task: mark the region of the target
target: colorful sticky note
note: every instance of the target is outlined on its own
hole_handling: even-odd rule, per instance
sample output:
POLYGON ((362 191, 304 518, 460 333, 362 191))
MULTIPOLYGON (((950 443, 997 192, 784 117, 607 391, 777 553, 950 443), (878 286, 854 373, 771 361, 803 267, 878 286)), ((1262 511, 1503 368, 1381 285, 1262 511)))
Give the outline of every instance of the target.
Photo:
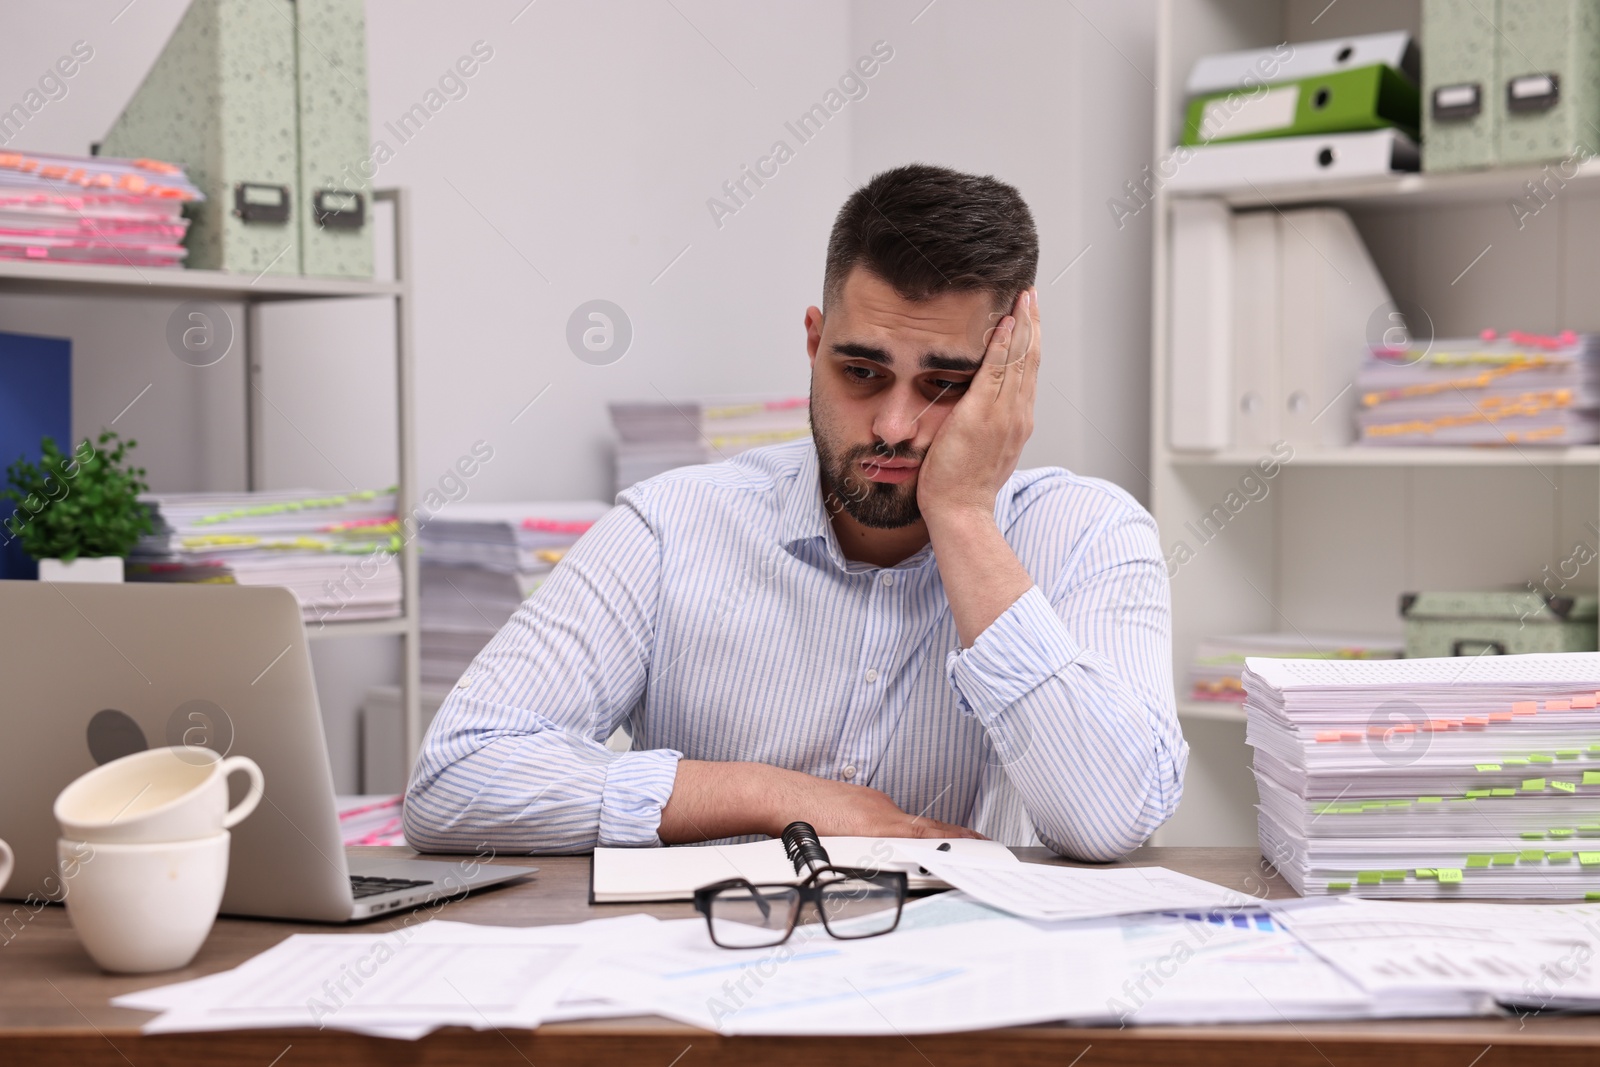
POLYGON ((1580 864, 1584 866, 1600 865, 1600 852, 1586 851, 1578 853, 1578 859, 1580 864))
POLYGON ((1544 850, 1524 850, 1519 853, 1519 858, 1520 862, 1529 863, 1536 863, 1543 862, 1545 855, 1544 850))
POLYGON ((1562 850, 1557 851, 1546 851, 1546 857, 1548 862, 1567 862, 1571 860, 1573 856, 1572 851, 1562 850))
POLYGON ((1358 873, 1357 879, 1357 883, 1361 885, 1373 885, 1380 884, 1381 880, 1381 872, 1375 871, 1364 871, 1358 873))
POLYGON ((1553 763, 1555 758, 1550 755, 1539 753, 1530 754, 1529 758, 1532 762, 1541 763, 1553 763))
POLYGON ((1522 791, 1543 791, 1546 787, 1546 780, 1542 778, 1524 780, 1521 784, 1522 791))
POLYGON ((1600 784, 1600 771, 1592 770, 1583 771, 1582 784, 1589 785, 1600 784))
POLYGON ((1475 789, 1468 789, 1465 794, 1467 798, 1472 799, 1489 796, 1492 790, 1485 788, 1477 788, 1475 789))
POLYGON ((1320 731, 1315 734, 1315 742, 1337 742, 1341 739, 1338 731, 1320 731))
POLYGON ((1406 874, 1404 870, 1388 870, 1381 872, 1383 881, 1388 882, 1400 881, 1402 882, 1406 879, 1406 874))
POLYGON ((1435 869, 1423 868, 1419 868, 1414 871, 1415 876, 1420 879, 1437 877, 1437 873, 1435 869))
POLYGON ((1575 793, 1577 788, 1576 783, 1558 780, 1552 780, 1550 783, 1551 788, 1568 793, 1575 793))
POLYGON ((1518 859, 1518 853, 1499 853, 1493 855, 1493 864, 1497 866, 1507 866, 1514 865, 1518 859))
POLYGON ((1577 759, 1581 754, 1581 750, 1577 749, 1564 749, 1557 751, 1556 755, 1562 759, 1577 759))
POLYGON ((1571 701, 1572 707, 1576 709, 1594 709, 1597 705, 1597 697, 1593 694, 1575 696, 1571 701))
POLYGON ((1494 772, 1502 769, 1500 764, 1494 763, 1483 763, 1475 765, 1478 772, 1494 772))
POLYGON ((1512 721, 1513 717, 1510 712, 1491 712, 1488 717, 1492 723, 1507 722, 1512 721))
POLYGON ((1467 868, 1488 868, 1491 864, 1491 856, 1485 855, 1468 855, 1466 865, 1467 868))
POLYGON ((1418 803, 1424 803, 1433 804, 1442 803, 1443 799, 1442 797, 1432 796, 1425 796, 1417 798, 1418 803))
POLYGON ((1552 828, 1547 831, 1548 836, 1561 838, 1573 836, 1575 832, 1572 828, 1552 828))
POLYGON ((1523 839, 1536 840, 1543 839, 1544 835, 1543 832, 1537 831, 1526 831, 1519 834, 1523 839))
POLYGON ((1498 787, 1491 790, 1491 795, 1495 797, 1509 797, 1515 795, 1515 790, 1509 787, 1498 787))
POLYGON ((1437 870, 1438 881, 1441 883, 1460 883, 1462 880, 1462 873, 1460 869, 1449 869, 1441 868, 1437 870))
POLYGON ((1506 758, 1501 762, 1508 766, 1526 766, 1529 762, 1528 758, 1518 757, 1506 758))
POLYGON ((1348 882, 1329 882, 1326 887, 1330 891, 1349 890, 1352 884, 1348 882))
POLYGON ((1467 725, 1483 727, 1488 725, 1488 720, 1486 716, 1466 716, 1463 720, 1467 725))
POLYGON ((1600 891, 1592 891, 1586 891, 1585 897, 1585 901, 1600 901, 1600 891))
POLYGON ((1512 714, 1517 715, 1528 715, 1535 714, 1537 709, 1536 701, 1520 701, 1512 704, 1511 709, 1512 714))
POLYGON ((1544 710, 1549 711, 1563 711, 1570 710, 1571 706, 1571 702, 1567 700, 1546 700, 1544 706, 1544 710))

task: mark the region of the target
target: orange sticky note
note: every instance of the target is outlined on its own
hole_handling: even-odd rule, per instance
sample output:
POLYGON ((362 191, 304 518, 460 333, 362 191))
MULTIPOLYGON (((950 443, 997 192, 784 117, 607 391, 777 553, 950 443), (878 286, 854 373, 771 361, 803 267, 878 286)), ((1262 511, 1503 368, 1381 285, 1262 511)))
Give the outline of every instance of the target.
POLYGON ((1530 701, 1522 701, 1513 703, 1511 709, 1512 715, 1528 715, 1535 714, 1537 710, 1536 702, 1530 701))
POLYGON ((1514 718, 1510 712, 1496 712, 1490 714, 1488 717, 1491 722, 1509 722, 1514 718))
POLYGON ((1565 711, 1571 709, 1571 702, 1567 700, 1547 700, 1544 704, 1544 710, 1549 711, 1565 711))
POLYGON ((1476 726, 1488 726, 1488 718, 1481 716, 1470 716, 1465 718, 1464 721, 1467 725, 1476 726))
POLYGON ((1443 720, 1434 719, 1427 722, 1427 728, 1431 731, 1447 731, 1451 725, 1447 721, 1443 720))
POLYGON ((1325 731, 1316 733, 1315 738, 1316 742, 1336 742, 1340 740, 1340 735, 1338 731, 1325 731))
POLYGON ((1593 695, 1585 695, 1574 697, 1571 701, 1571 706, 1576 709, 1594 709, 1597 705, 1597 698, 1593 695))
POLYGON ((1358 741, 1362 739, 1362 735, 1357 731, 1341 731, 1341 739, 1347 741, 1358 741))

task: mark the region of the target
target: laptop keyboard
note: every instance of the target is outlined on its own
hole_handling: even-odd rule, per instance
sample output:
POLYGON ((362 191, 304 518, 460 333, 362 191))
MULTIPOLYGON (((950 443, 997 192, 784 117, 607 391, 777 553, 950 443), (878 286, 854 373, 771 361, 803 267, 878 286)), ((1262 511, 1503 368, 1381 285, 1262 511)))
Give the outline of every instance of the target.
POLYGON ((384 878, 372 876, 349 875, 353 894, 356 900, 398 890, 414 888, 434 884, 429 880, 414 880, 394 878, 384 878))

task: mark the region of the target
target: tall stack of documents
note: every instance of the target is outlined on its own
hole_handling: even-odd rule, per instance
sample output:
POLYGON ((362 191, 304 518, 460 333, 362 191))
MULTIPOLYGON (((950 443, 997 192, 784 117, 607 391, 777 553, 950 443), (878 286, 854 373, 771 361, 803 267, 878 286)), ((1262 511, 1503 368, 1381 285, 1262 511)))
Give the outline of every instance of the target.
POLYGON ((1345 635, 1307 634, 1298 631, 1291 633, 1277 633, 1211 636, 1198 642, 1190 664, 1188 680, 1188 700, 1207 702, 1243 703, 1246 697, 1241 676, 1248 657, 1264 657, 1348 660, 1379 659, 1398 659, 1404 656, 1404 641, 1398 638, 1364 637, 1345 635))
POLYGON ((1398 31, 1205 56, 1195 63, 1186 85, 1188 101, 1180 147, 1162 167, 1174 189, 1199 190, 1342 176, 1370 175, 1417 169, 1420 114, 1418 54, 1408 32, 1398 31))
POLYGON ((808 397, 758 396, 754 397, 707 397, 676 402, 665 400, 610 403, 609 410, 617 437, 615 473, 617 490, 679 466, 716 462, 756 447, 804 437, 810 433, 808 397))
POLYGON ((205 199, 180 167, 154 160, 67 156, 38 153, 0 152, 0 258, 156 267, 180 267, 187 252, 182 243, 190 221, 181 214, 184 204, 205 199))
POLYGON ((1244 674, 1249 742, 1260 794, 1260 841, 1263 852, 1300 893, 1409 898, 1526 898, 1600 901, 1600 652, 1378 661, 1322 661, 1250 658, 1244 674))
POLYGON ((128 580, 287 586, 296 596, 307 621, 339 621, 395 617, 400 614, 402 582, 397 554, 401 547, 393 489, 320 494, 310 490, 267 491, 248 493, 181 493, 146 495, 140 499, 151 508, 155 529, 136 544, 127 561, 128 580))
POLYGON ((596 500, 497 504, 450 504, 425 522, 419 535, 421 603, 421 673, 424 686, 453 686, 478 653, 561 560, 565 553, 610 508, 596 500))
POLYGON ((1486 331, 1478 338, 1435 340, 1429 344, 1371 345, 1358 376, 1360 442, 1365 445, 1574 445, 1600 442, 1600 381, 1596 381, 1600 335, 1567 331, 1555 335, 1486 331))

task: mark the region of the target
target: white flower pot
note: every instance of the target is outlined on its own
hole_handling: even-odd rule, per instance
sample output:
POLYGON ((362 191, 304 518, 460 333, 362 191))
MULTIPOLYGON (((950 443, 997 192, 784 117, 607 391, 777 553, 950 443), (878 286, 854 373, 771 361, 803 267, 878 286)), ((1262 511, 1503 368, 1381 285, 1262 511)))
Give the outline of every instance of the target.
POLYGON ((120 583, 124 581, 124 558, 114 557, 79 557, 69 563, 53 558, 38 560, 39 580, 58 582, 120 583))

